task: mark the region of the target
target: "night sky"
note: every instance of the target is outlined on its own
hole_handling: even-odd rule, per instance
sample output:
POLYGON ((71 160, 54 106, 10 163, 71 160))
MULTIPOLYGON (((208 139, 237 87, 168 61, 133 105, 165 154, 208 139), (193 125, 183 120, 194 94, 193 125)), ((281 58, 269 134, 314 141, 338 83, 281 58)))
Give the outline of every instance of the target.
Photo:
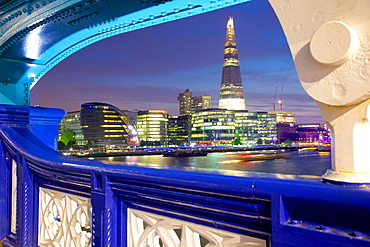
MULTIPOLYGON (((172 115, 179 115, 177 96, 186 89, 193 91, 193 96, 208 95, 212 96, 212 107, 218 107, 222 68, 224 43, 226 34, 226 25, 229 15, 234 18, 237 45, 247 110, 252 111, 271 111, 275 92, 277 86, 277 99, 281 98, 281 89, 284 84, 282 97, 284 110, 296 113, 297 123, 310 123, 323 122, 320 112, 314 101, 308 96, 301 86, 281 27, 269 3, 265 0, 249 2, 208 13, 115 36, 93 44, 75 53, 60 63, 46 74, 31 91, 31 105, 61 108, 67 112, 78 110, 83 102, 105 102, 124 110, 144 110, 155 109, 166 110, 172 115)), ((277 105, 277 111, 281 108, 277 105)))

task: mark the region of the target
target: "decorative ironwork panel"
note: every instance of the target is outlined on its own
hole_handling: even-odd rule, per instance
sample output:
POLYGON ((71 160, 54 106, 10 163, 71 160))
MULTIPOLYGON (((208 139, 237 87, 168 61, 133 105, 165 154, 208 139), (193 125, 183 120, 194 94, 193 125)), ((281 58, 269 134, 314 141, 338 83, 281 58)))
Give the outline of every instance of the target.
POLYGON ((75 195, 58 191, 42 188, 40 186, 39 193, 39 238, 38 240, 39 246, 58 246, 71 247, 69 246, 84 247, 91 246, 91 213, 92 209, 90 199, 75 195))
POLYGON ((261 239, 233 233, 184 221, 171 218, 155 214, 133 209, 128 209, 128 247, 160 247, 164 246, 183 247, 187 246, 198 247, 235 247, 258 246, 266 246, 266 241, 261 239))

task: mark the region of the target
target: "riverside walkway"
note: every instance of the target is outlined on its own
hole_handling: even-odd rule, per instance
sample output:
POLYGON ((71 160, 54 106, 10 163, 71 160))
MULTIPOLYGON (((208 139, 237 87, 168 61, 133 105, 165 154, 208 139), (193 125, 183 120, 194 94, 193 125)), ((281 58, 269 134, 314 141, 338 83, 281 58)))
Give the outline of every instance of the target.
POLYGON ((301 83, 309 95, 315 99, 334 135, 332 168, 321 177, 304 177, 275 174, 262 174, 252 173, 240 175, 226 171, 212 172, 187 171, 166 167, 126 165, 117 167, 111 164, 65 156, 55 151, 58 124, 64 114, 63 110, 28 106, 30 89, 47 71, 74 52, 97 41, 114 35, 240 3, 244 1, 139 0, 135 1, 107 0, 46 0, 34 1, 10 0, 0 2, 0 210, 0 239, 2 246, 168 246, 209 246, 241 247, 247 246, 370 246, 370 164, 369 144, 370 133, 367 115, 370 98, 370 85, 368 81, 369 45, 370 29, 368 13, 370 5, 367 1, 320 0, 270 1, 280 21, 288 41, 301 83), (39 54, 31 56, 24 47, 30 46, 35 34, 42 33, 42 42, 32 44, 38 47, 39 54))

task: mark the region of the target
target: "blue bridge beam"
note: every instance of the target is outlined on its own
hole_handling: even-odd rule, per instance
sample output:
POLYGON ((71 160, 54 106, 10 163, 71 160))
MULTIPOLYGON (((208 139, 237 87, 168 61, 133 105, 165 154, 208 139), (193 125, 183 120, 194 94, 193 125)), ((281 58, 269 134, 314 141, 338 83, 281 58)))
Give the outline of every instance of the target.
POLYGON ((29 92, 41 77, 62 60, 77 51, 93 43, 112 36, 155 25, 215 10, 225 7, 245 2, 250 0, 234 0, 212 1, 198 0, 194 1, 182 0, 134 0, 130 1, 112 0, 93 0, 63 1, 59 0, 47 1, 23 1, 12 0, 0 3, 0 104, 29 105, 30 99, 29 92))

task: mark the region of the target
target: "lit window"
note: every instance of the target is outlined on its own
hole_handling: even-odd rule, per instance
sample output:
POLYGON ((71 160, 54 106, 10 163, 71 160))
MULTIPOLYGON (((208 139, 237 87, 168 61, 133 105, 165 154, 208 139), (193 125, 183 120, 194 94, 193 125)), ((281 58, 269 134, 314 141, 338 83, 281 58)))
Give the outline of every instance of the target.
POLYGON ((104 135, 104 137, 123 137, 123 135, 104 135))
POLYGON ((104 122, 122 122, 119 120, 104 120, 104 122))
POLYGON ((122 127, 122 125, 100 125, 100 127, 122 127))

